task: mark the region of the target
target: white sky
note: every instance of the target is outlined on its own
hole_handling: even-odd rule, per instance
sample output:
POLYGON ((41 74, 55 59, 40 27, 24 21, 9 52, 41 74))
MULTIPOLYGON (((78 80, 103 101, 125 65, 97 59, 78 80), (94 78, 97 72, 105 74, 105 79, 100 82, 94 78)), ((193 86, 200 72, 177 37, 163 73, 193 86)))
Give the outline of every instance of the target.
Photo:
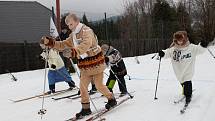
MULTIPOLYGON (((61 4, 61 12, 71 11, 75 11, 89 13, 99 14, 102 13, 107 12, 108 14, 117 15, 121 13, 122 13, 123 9, 123 3, 126 1, 136 1, 134 0, 60 0, 61 4)), ((4 1, 37 1, 41 3, 49 8, 51 8, 51 6, 54 6, 55 8, 55 0, 1 0, 4 1)))

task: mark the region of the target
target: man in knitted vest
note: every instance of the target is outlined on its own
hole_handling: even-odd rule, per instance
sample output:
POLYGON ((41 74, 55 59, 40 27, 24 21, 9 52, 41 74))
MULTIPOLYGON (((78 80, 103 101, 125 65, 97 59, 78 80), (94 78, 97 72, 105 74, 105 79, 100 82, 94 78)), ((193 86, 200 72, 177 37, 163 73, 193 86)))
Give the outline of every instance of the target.
POLYGON ((61 51, 63 51, 63 55, 66 57, 71 58, 76 58, 78 59, 78 63, 77 63, 80 70, 81 75, 80 78, 80 90, 81 96, 82 110, 78 113, 76 115, 76 119, 81 118, 92 113, 90 107, 88 88, 89 83, 92 81, 94 82, 98 91, 102 93, 108 100, 108 103, 104 106, 108 109, 109 109, 117 104, 116 100, 113 95, 103 83, 103 72, 105 68, 105 59, 103 55, 96 36, 91 28, 81 23, 80 22, 79 18, 74 14, 71 13, 66 17, 65 22, 69 28, 72 32, 69 37, 65 40, 61 41, 56 41, 53 38, 45 36, 41 38, 40 45, 42 46, 46 46, 57 49, 61 51))

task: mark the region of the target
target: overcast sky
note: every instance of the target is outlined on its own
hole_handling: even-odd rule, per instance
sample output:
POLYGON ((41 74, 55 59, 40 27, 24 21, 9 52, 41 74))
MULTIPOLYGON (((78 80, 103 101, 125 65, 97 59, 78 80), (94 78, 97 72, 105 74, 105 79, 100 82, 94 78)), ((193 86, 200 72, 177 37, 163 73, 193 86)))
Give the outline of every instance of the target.
MULTIPOLYGON (((98 14, 104 14, 104 12, 107 12, 108 15, 119 15, 123 10, 123 6, 125 1, 129 1, 132 2, 136 0, 60 0, 61 4, 61 11, 62 13, 70 11, 81 12, 89 13, 98 14)), ((46 6, 49 8, 51 8, 51 6, 54 6, 55 8, 55 0, 1 0, 4 1, 37 1, 46 6)))

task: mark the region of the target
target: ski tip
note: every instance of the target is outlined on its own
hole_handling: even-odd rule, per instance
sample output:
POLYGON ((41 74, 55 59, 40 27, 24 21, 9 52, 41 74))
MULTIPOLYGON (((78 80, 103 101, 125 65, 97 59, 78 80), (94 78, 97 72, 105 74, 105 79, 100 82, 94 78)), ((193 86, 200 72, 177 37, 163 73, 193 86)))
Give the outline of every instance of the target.
POLYGON ((12 80, 17 81, 17 79, 15 78, 12 80))
POLYGON ((186 112, 184 110, 180 110, 180 113, 183 114, 186 112))
POLYGON ((15 100, 11 99, 8 99, 10 102, 15 103, 15 100))
POLYGON ((107 119, 103 118, 98 121, 105 121, 107 119))

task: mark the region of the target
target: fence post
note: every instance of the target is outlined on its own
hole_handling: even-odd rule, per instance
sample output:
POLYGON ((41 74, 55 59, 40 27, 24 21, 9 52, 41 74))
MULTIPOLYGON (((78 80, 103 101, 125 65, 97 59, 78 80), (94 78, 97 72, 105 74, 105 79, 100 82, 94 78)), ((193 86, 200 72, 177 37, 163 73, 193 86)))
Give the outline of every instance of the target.
POLYGON ((23 48, 24 46, 24 55, 25 69, 28 70, 29 70, 29 63, 28 54, 27 41, 25 39, 23 46, 24 44, 23 48))

